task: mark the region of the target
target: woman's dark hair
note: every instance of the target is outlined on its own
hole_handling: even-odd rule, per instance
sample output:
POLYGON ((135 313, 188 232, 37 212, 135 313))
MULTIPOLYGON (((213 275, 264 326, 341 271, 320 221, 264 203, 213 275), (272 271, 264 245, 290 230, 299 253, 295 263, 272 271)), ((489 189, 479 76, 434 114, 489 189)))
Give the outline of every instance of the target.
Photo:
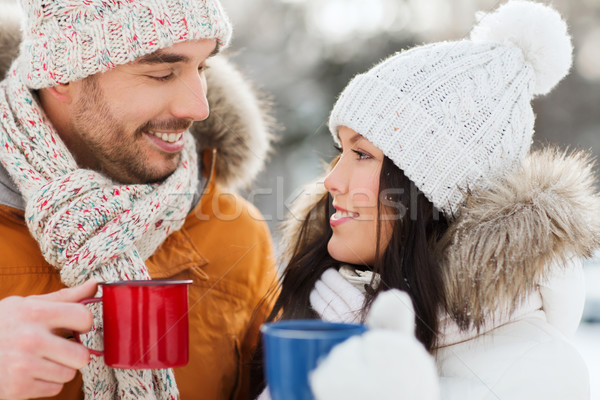
MULTIPOLYGON (((447 228, 446 220, 393 162, 385 156, 379 182, 377 249, 374 266, 354 265, 360 269, 371 269, 380 276, 380 284, 373 288, 368 287, 363 312, 363 319, 378 293, 395 287, 408 293, 414 305, 416 317, 416 336, 430 352, 434 348, 438 329, 438 312, 443 308, 444 292, 440 267, 434 256, 434 247, 447 228), (386 246, 381 246, 382 232, 391 221, 391 238, 386 246)), ((280 284, 280 293, 267 320, 284 319, 320 318, 310 306, 309 296, 317 281, 325 270, 338 267, 342 264, 330 256, 326 247, 332 234, 329 219, 334 212, 328 193, 311 209, 302 224, 280 284)), ((261 371, 253 371, 254 379, 259 378, 261 371)), ((258 362, 253 368, 261 367, 262 363, 258 362)), ((261 358, 263 354, 256 354, 257 358, 261 358)), ((262 351, 260 345, 256 352, 262 351)))
MULTIPOLYGON (((367 296, 364 312, 368 310, 377 293, 394 288, 408 292, 414 306, 416 318, 416 336, 430 352, 434 347, 438 331, 439 312, 443 307, 445 297, 441 268, 435 256, 435 246, 447 229, 448 225, 446 219, 389 158, 385 157, 380 178, 379 218, 380 224, 385 222, 386 216, 390 214, 394 222, 391 237, 382 255, 377 254, 373 270, 381 277, 381 283, 375 290, 374 296, 367 296)), ((381 239, 381 227, 378 236, 378 243, 381 239)))

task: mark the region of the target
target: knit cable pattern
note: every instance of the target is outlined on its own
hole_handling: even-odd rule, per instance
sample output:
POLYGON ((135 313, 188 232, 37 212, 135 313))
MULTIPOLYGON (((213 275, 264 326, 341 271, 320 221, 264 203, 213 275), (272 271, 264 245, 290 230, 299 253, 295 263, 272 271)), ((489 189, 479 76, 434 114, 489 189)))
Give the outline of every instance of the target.
POLYGON ((480 20, 473 29, 470 40, 432 43, 394 54, 351 81, 339 97, 330 115, 329 127, 336 143, 339 128, 345 126, 361 134, 391 159, 432 203, 450 219, 457 217, 469 191, 486 188, 494 178, 514 169, 528 153, 531 145, 535 118, 530 102, 534 96, 548 93, 568 72, 572 62, 572 46, 566 23, 552 7, 534 2, 510 0, 492 13, 479 16, 480 20))
POLYGON ((230 22, 218 0, 85 0, 54 0, 50 1, 30 0, 19 0, 27 18, 23 30, 23 39, 21 45, 19 70, 28 87, 37 89, 74 81, 133 61, 139 57, 184 41, 200 39, 216 39, 220 49, 227 47, 232 31, 230 22))
MULTIPOLYGON (((30 231, 39 244, 45 259, 59 270, 62 282, 68 286, 78 285, 90 278, 102 281, 151 279, 143 260, 149 257, 171 232, 180 229, 190 209, 198 179, 197 157, 193 137, 186 131, 186 143, 179 166, 173 174, 160 184, 121 185, 96 172, 79 168, 73 158, 17 73, 14 64, 7 77, 0 85, 0 160, 19 188, 26 203, 25 217, 30 231)), ((178 392, 172 370, 120 370, 107 367, 102 358, 92 357, 91 361, 82 371, 86 399, 176 399, 178 392)), ((102 324, 98 304, 91 306, 94 317, 94 330, 83 339, 86 346, 102 349, 102 324)))

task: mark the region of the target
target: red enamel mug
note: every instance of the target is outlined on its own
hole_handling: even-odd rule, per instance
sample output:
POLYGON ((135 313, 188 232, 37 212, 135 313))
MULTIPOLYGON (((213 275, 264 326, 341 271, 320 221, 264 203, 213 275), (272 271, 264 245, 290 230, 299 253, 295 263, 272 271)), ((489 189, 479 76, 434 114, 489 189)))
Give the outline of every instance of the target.
MULTIPOLYGON (((188 285, 193 282, 189 280, 170 281, 166 280, 144 280, 140 281, 120 281, 99 283, 102 287, 102 297, 85 299, 80 302, 86 304, 102 302, 104 351, 89 349, 92 354, 104 357, 105 364, 113 368, 128 369, 158 369, 182 366, 188 364, 189 354, 188 291, 188 285)), ((79 335, 75 333, 75 339, 80 341, 79 335)))

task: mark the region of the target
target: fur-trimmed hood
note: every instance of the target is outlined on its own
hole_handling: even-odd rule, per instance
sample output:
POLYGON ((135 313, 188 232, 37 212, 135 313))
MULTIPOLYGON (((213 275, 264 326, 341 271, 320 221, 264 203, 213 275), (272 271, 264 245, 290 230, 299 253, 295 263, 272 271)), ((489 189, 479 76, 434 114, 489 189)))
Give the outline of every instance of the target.
MULTIPOLYGON (((253 89, 237 68, 221 54, 208 60, 209 68, 206 73, 209 88, 207 96, 211 111, 207 120, 194 123, 190 130, 197 139, 199 152, 217 148, 216 178, 218 183, 230 189, 248 187, 264 166, 271 145, 274 123, 269 114, 268 103, 263 96, 253 89)), ((17 55, 21 36, 20 31, 20 12, 16 5, 4 4, 0 6, 0 81, 17 55)))
POLYGON ((546 148, 529 154, 515 170, 493 180, 487 189, 468 193, 459 216, 450 226, 438 248, 442 264, 446 293, 447 308, 460 327, 481 326, 487 318, 497 312, 511 312, 541 283, 548 279, 553 267, 567 265, 569 257, 590 257, 595 249, 600 248, 600 197, 590 155, 581 151, 568 153, 554 148, 546 148))
MULTIPOLYGON (((505 315, 516 309, 534 289, 551 276, 553 267, 565 265, 570 257, 590 257, 593 251, 600 247, 600 197, 594 172, 594 165, 589 154, 579 151, 568 153, 549 146, 529 154, 516 169, 496 179, 484 190, 469 192, 457 218, 451 222, 447 231, 437 246, 436 252, 443 271, 447 310, 461 328, 480 327, 500 314, 505 315)), ((325 212, 326 202, 320 201, 327 194, 322 186, 318 191, 306 192, 292 209, 292 214, 283 229, 284 263, 289 257, 303 221, 307 218, 314 222, 308 228, 308 237, 316 237, 322 230, 315 215, 325 212)))
POLYGON ((247 188, 263 168, 273 140, 274 120, 269 113, 269 103, 264 95, 260 94, 252 88, 249 82, 225 56, 220 55, 210 59, 207 63, 210 67, 206 73, 208 88, 207 96, 210 107, 210 115, 206 120, 195 122, 190 130, 196 138, 199 151, 216 148, 218 153, 216 169, 217 180, 227 188, 247 188))

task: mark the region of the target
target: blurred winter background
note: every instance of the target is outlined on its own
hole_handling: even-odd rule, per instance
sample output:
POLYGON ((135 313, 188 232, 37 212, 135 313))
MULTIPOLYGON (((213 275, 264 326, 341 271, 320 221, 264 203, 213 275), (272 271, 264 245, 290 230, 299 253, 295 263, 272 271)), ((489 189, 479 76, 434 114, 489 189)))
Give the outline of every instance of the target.
MULTIPOLYGON (((277 227, 287 213, 289 203, 302 194, 299 188, 322 173, 322 162, 330 160, 334 153, 331 138, 326 126, 328 114, 338 94, 353 75, 363 71, 393 52, 424 42, 461 39, 468 35, 476 12, 494 10, 502 1, 496 0, 222 0, 235 28, 233 44, 228 53, 259 88, 270 94, 276 118, 282 128, 267 169, 247 196, 263 213, 277 241, 277 227)), ((600 156, 600 0, 555 0, 551 3, 568 21, 574 45, 574 63, 571 73, 547 96, 534 100, 534 109, 537 115, 535 140, 539 143, 555 143, 573 148, 590 149, 596 156, 600 156)), ((589 364, 593 400, 600 400, 600 255, 586 264, 587 298, 583 321, 574 343, 589 364)))
MULTIPOLYGON (((322 164, 335 154, 326 125, 327 116, 338 94, 353 75, 363 71, 393 52, 430 41, 455 40, 466 37, 474 21, 475 12, 494 10, 503 1, 493 0, 222 0, 235 28, 233 44, 227 52, 259 89, 269 94, 280 129, 278 133, 279 138, 267 168, 250 191, 244 195, 260 208, 277 241, 277 227, 287 213, 289 203, 302 194, 298 188, 311 181, 322 172, 322 164)), ((535 138, 538 143, 556 143, 574 148, 590 149, 596 156, 600 155, 600 0, 553 0, 553 4, 568 21, 575 46, 573 71, 547 96, 533 101, 537 116, 535 138)), ((589 365, 592 385, 592 400, 600 400, 600 253, 597 258, 588 262, 585 267, 587 278, 587 300, 582 324, 574 342, 589 365)))

